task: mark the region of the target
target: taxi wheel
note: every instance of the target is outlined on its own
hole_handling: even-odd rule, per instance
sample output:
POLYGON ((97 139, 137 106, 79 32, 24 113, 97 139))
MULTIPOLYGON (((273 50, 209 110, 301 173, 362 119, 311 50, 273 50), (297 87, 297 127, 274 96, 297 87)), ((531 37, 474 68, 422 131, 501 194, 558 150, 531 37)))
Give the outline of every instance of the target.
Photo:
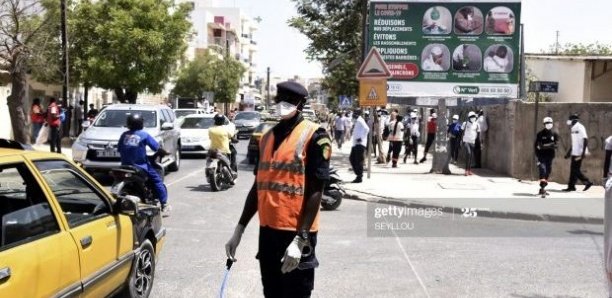
POLYGON ((149 297, 151 291, 153 286, 156 262, 155 257, 155 253, 151 242, 147 239, 141 244, 139 253, 135 257, 127 284, 123 292, 119 297, 140 298, 149 297))
POLYGON ((168 170, 174 172, 179 170, 180 164, 181 155, 180 152, 180 148, 179 146, 174 155, 174 161, 173 163, 169 165, 168 170))

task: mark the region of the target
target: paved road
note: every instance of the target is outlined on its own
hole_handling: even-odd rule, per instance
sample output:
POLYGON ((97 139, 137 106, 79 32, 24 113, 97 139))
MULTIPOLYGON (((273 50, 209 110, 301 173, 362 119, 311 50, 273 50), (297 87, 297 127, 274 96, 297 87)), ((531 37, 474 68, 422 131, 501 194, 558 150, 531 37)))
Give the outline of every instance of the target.
MULTIPOLYGON (((373 210, 365 202, 346 200, 338 211, 323 212, 318 253, 321 265, 317 272, 314 297, 605 297, 602 261, 602 226, 567 224, 480 218, 449 224, 452 220, 449 216, 433 219, 415 219, 415 224, 422 235, 441 235, 451 225, 458 233, 485 235, 489 237, 369 237, 367 231, 368 215, 373 210), (493 235, 513 235, 499 238, 493 235)), ((152 297, 217 297, 225 263, 224 244, 230 236, 239 217, 246 194, 253 182, 252 168, 245 163, 246 141, 239 143, 240 176, 236 186, 228 191, 211 193, 203 175, 204 159, 184 159, 181 170, 166 177, 173 209, 171 217, 164 219, 169 233, 158 265, 152 297)), ((258 264, 255 259, 257 240, 257 219, 248 226, 237 253, 238 262, 233 266, 227 297, 262 297, 258 264)))

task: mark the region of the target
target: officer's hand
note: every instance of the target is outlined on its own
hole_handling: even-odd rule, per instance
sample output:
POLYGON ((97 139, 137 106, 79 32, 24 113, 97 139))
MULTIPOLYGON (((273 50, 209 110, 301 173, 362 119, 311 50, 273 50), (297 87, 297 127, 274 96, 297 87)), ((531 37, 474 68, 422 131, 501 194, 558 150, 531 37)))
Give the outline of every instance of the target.
POLYGON ((564 158, 567 159, 571 158, 570 157, 570 154, 566 154, 564 158))
POLYGON ((244 232, 245 228, 243 225, 239 224, 236 227, 234 232, 232 236, 229 241, 225 244, 226 254, 228 258, 229 259, 230 259, 234 262, 236 262, 235 255, 236 249, 239 244, 241 240, 242 235, 244 232))
POLYGON ((169 155, 169 153, 164 149, 160 147, 158 151, 157 152, 160 157, 163 157, 169 155))
POLYGON ((281 271, 283 273, 287 273, 292 271, 298 267, 302 254, 302 250, 306 244, 304 240, 302 240, 300 236, 296 236, 289 245, 286 250, 284 256, 281 260, 282 264, 281 271))

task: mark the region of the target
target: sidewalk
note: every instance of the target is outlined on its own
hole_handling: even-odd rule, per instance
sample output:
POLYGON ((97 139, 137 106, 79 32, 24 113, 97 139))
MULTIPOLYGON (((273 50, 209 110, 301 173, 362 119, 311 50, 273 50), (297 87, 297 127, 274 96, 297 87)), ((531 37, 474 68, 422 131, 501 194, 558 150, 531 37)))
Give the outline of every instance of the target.
MULTIPOLYGON (((432 154, 429 154, 426 163, 414 165, 410 159, 407 164, 403 164, 401 158, 397 168, 391 168, 391 164, 385 165, 375 163, 376 159, 372 157, 372 171, 371 178, 367 180, 367 171, 364 175, 363 183, 358 184, 346 183, 347 197, 366 201, 393 204, 411 207, 442 207, 447 212, 462 213, 462 208, 477 208, 479 216, 531 220, 589 223, 603 224, 604 204, 604 189, 600 186, 594 186, 587 192, 582 192, 582 186, 578 186, 579 191, 568 193, 560 192, 567 186, 556 183, 550 183, 547 189, 550 194, 545 200, 538 195, 539 181, 522 181, 496 174, 486 169, 474 169, 474 176, 463 176, 464 170, 454 165, 450 165, 452 175, 430 174, 432 154)), ((341 178, 345 181, 352 181, 355 177, 350 168, 349 157, 351 143, 345 143, 340 151, 337 147, 333 147, 332 163, 339 171, 341 178)), ((422 158, 423 149, 421 145, 418 153, 422 158)), ((387 148, 387 143, 382 147, 387 148)))
MULTIPOLYGON (((72 160, 72 141, 68 138, 63 138, 61 143, 62 147, 61 150, 62 154, 66 156, 69 160, 72 160)), ((33 145, 31 146, 35 149, 33 150, 39 151, 50 152, 50 145, 48 144, 43 144, 41 145, 33 145)))

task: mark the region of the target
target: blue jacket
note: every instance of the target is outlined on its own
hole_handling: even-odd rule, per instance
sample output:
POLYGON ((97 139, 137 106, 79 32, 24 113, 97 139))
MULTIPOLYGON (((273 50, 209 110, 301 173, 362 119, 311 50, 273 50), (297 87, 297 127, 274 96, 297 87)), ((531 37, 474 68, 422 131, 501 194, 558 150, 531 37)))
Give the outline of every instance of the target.
POLYGON ((134 165, 144 167, 146 167, 150 164, 146 154, 146 147, 149 146, 154 151, 158 151, 160 147, 157 141, 153 137, 143 130, 131 130, 123 133, 119 139, 118 148, 121 158, 121 165, 134 165))

